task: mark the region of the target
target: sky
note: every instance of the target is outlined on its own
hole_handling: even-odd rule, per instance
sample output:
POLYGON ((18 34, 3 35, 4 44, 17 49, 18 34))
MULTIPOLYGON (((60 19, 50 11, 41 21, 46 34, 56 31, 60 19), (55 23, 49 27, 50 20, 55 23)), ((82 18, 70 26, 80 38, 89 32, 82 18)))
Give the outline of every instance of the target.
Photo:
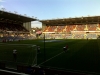
MULTIPOLYGON (((0 8, 5 8, 6 12, 7 11, 15 12, 14 11, 18 12, 18 14, 23 14, 21 15, 27 14, 27 16, 33 17, 31 16, 37 17, 37 19, 41 20, 54 19, 67 18, 72 17, 70 18, 78 17, 82 17, 82 16, 84 17, 89 15, 90 16, 100 16, 100 0, 0 0, 0 8)), ((37 21, 36 22, 32 22, 32 27, 42 27, 42 23, 37 21)))

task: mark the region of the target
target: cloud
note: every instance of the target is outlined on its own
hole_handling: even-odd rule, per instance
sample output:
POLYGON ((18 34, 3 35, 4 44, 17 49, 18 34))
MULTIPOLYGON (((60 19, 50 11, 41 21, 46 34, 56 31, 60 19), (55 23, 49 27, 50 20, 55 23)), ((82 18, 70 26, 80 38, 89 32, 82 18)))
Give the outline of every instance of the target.
POLYGON ((4 0, 0 0, 0 2, 6 2, 4 0))
POLYGON ((3 8, 5 7, 2 5, 0 5, 0 9, 3 8))
MULTIPOLYGON (((0 5, 0 9, 3 8, 5 7, 2 5, 0 5)), ((2 2, 6 2, 4 0, 0 0, 0 4, 2 2)))

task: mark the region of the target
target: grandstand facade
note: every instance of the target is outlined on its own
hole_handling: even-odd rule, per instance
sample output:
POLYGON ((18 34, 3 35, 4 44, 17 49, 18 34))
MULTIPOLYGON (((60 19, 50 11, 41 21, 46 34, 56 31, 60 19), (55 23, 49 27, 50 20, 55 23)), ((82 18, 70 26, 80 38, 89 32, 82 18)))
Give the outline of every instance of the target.
POLYGON ((9 40, 13 39, 13 40, 22 38, 26 38, 31 35, 28 34, 30 34, 31 26, 31 21, 35 21, 37 19, 28 17, 22 15, 18 15, 18 14, 5 11, 0 10, 0 39, 4 39, 9 40))
POLYGON ((86 38, 91 39, 97 39, 100 35, 100 16, 93 16, 91 17, 87 17, 73 18, 59 19, 47 20, 43 20, 39 21, 42 22, 43 32, 44 33, 46 34, 46 38, 51 39, 49 38, 60 39, 88 39, 86 38))

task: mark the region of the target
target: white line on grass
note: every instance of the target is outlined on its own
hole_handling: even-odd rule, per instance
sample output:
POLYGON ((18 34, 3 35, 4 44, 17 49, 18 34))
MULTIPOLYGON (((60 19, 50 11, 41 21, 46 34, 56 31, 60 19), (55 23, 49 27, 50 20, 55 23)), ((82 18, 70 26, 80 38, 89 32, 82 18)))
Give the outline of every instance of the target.
POLYGON ((54 58, 55 57, 56 57, 61 54, 65 52, 64 51, 54 56, 49 59, 48 59, 45 61, 39 64, 40 65, 54 58))
POLYGON ((20 73, 11 71, 5 70, 0 69, 1 72, 5 72, 13 74, 22 75, 28 75, 30 74, 20 73))
POLYGON ((36 55, 33 61, 32 60, 32 65, 33 67, 33 63, 35 66, 37 63, 35 65, 34 63, 36 59, 37 59, 36 55))

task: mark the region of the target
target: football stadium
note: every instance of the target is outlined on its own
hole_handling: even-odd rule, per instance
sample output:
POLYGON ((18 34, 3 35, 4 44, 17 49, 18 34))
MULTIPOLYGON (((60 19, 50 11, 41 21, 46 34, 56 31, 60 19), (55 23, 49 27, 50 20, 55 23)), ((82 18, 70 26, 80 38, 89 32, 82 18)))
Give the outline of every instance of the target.
POLYGON ((44 20, 40 20, 40 21, 42 24, 42 32, 40 31, 34 34, 34 35, 30 33, 31 27, 31 21, 35 21, 38 19, 27 17, 22 15, 14 14, 16 13, 12 13, 5 11, 1 11, 0 9, 0 73, 3 75, 9 75, 7 74, 14 75, 20 75, 25 74, 29 75, 31 72, 35 70, 36 72, 32 75, 41 75, 37 73, 39 72, 37 71, 41 70, 46 73, 44 74, 47 75, 100 75, 100 39, 99 41, 100 33, 100 16, 84 17, 70 18, 58 19, 44 20), (17 50, 17 54, 16 61, 13 55, 13 50, 17 50), (64 52, 63 47, 67 45, 68 47, 67 51, 65 51, 64 52), (38 52, 37 46, 40 46, 40 50, 38 52), (35 35, 37 35, 38 34, 37 38, 35 35))

